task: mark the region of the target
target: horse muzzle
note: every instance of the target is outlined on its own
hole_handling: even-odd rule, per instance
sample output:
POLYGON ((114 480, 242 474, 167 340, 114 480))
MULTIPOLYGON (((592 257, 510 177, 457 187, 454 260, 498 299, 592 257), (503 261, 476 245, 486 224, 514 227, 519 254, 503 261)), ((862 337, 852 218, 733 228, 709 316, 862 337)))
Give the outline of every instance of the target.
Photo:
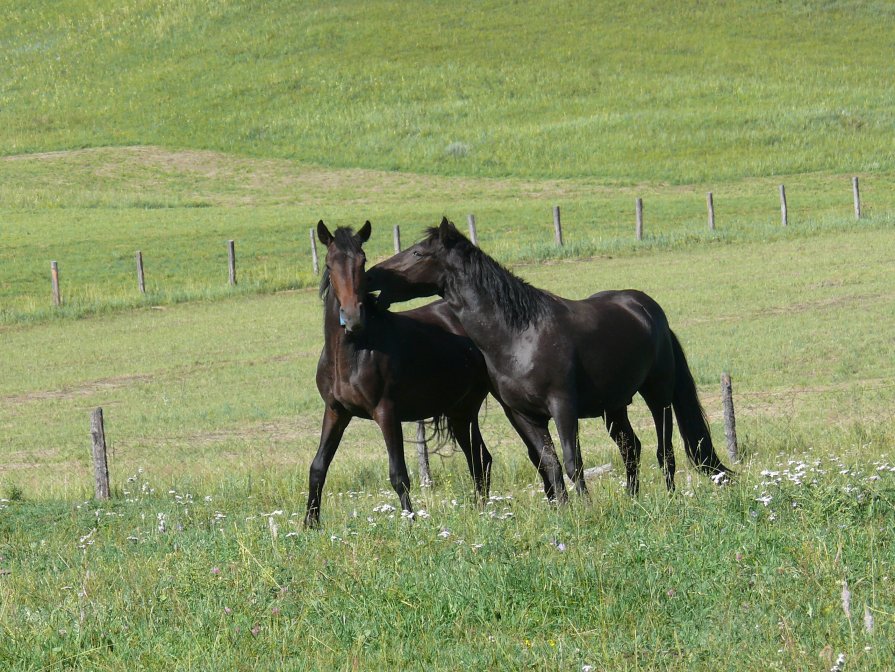
POLYGON ((365 321, 364 309, 362 305, 354 309, 350 309, 340 308, 339 315, 340 325, 344 327, 346 334, 350 336, 355 336, 359 335, 364 331, 365 321))

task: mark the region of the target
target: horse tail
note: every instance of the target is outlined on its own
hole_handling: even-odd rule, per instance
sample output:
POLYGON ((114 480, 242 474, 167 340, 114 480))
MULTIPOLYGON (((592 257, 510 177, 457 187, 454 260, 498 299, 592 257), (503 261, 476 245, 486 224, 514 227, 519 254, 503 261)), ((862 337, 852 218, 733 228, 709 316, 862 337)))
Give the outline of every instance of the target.
POLYGON ((693 464, 710 477, 729 477, 732 473, 720 460, 714 449, 706 416, 698 397, 696 386, 682 347, 675 334, 670 331, 675 363, 675 374, 672 404, 687 455, 693 464))
POLYGON ((435 415, 431 420, 425 422, 425 424, 431 425, 433 432, 433 438, 435 438, 440 446, 444 445, 450 442, 455 446, 458 445, 458 439, 454 432, 454 430, 445 414, 435 415))

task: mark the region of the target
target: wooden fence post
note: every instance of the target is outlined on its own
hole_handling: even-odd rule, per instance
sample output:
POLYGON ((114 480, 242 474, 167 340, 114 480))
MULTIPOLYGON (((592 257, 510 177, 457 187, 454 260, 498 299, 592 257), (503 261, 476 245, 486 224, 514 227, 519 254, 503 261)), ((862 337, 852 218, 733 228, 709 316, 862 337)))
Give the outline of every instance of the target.
POLYGON ((427 446, 425 424, 422 420, 417 423, 417 436, 416 440, 418 456, 420 487, 431 487, 433 483, 430 472, 429 458, 427 446))
POLYGON ((643 203, 642 198, 636 198, 636 220, 635 237, 637 241, 641 241, 643 233, 643 203))
POLYGON ((399 253, 401 250, 400 229, 399 225, 395 225, 393 230, 393 234, 394 248, 395 254, 399 253))
POLYGON ((51 277, 53 301, 54 306, 58 307, 62 304, 59 282, 58 264, 57 261, 51 261, 51 277))
POLYGON ((729 373, 723 372, 721 377, 722 399, 726 441, 727 445, 727 452, 731 461, 735 463, 739 461, 735 422, 735 417, 732 394, 732 383, 729 373))
POLYGON ((713 193, 708 191, 707 198, 708 217, 709 231, 715 231, 715 217, 713 201, 713 193))
POLYGON ((553 207, 553 220, 554 226, 555 244, 558 246, 563 246, 563 239, 560 214, 560 206, 557 205, 553 207))
POLYGON ((315 275, 319 275, 319 265, 315 233, 314 228, 310 228, 310 238, 312 258, 313 270, 315 275))
POLYGON ((781 210, 781 214, 782 226, 786 227, 788 224, 788 215, 786 198, 785 187, 782 183, 779 188, 780 194, 781 210))
POLYGON ((90 424, 92 440, 92 452, 94 469, 95 489, 95 499, 100 500, 107 500, 110 494, 109 485, 109 478, 102 408, 98 407, 92 412, 90 424))
POLYGON ((228 240, 228 256, 229 278, 229 284, 234 287, 237 284, 236 275, 236 266, 235 247, 234 240, 228 240))
POLYGON ((136 260, 137 274, 138 288, 141 294, 145 294, 145 282, 143 261, 142 252, 138 250, 136 253, 136 260))
POLYGON ((478 245, 475 214, 468 214, 468 224, 470 240, 473 244, 473 245, 478 246, 478 245))
POLYGON ((852 178, 853 192, 854 208, 856 220, 861 218, 861 208, 859 190, 859 179, 856 175, 852 178))

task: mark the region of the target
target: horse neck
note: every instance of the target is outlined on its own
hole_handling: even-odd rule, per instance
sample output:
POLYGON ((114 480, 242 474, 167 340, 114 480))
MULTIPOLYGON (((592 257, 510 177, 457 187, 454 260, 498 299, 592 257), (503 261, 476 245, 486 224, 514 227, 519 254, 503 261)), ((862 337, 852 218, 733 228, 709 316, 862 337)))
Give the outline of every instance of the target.
POLYGON ((324 333, 325 347, 334 354, 347 350, 354 350, 353 342, 346 338, 344 329, 340 323, 340 307, 338 302, 335 297, 334 293, 331 288, 324 300, 324 333))
POLYGON ((486 287, 480 286, 469 273, 461 273, 453 276, 451 281, 445 289, 443 298, 457 316, 468 336, 481 348, 483 344, 496 337, 503 341, 510 340, 519 335, 519 331, 510 327, 507 320, 503 318, 504 310, 495 296, 486 287))
MULTIPOLYGON (((360 342, 346 337, 345 331, 340 322, 340 306, 334 295, 334 292, 330 289, 324 300, 324 334, 325 348, 330 351, 332 356, 349 355, 354 362, 354 355, 363 348, 360 342)), ((365 300, 364 304, 367 311, 368 320, 372 319, 374 310, 369 301, 365 300)))

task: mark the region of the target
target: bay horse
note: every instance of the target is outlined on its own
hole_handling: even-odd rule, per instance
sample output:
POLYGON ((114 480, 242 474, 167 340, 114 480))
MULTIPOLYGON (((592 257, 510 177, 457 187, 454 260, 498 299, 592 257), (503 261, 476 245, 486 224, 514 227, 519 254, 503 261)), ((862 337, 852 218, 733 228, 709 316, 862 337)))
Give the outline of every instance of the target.
POLYGON ((443 300, 399 314, 380 309, 366 291, 365 267, 366 259, 362 247, 372 233, 369 220, 355 234, 349 227, 339 227, 332 234, 321 220, 317 227, 317 236, 326 249, 326 266, 319 289, 324 305, 324 346, 317 366, 316 383, 325 406, 319 447, 309 469, 309 492, 305 522, 306 527, 318 527, 321 496, 326 474, 348 424, 353 417, 372 419, 380 426, 389 458, 390 480, 404 511, 412 512, 409 477, 404 456, 402 422, 435 419, 434 426, 456 440, 465 454, 478 497, 487 500, 492 458, 482 438, 478 423, 478 412, 490 388, 483 356, 465 334, 459 321, 443 300))
POLYGON ((673 407, 688 457, 702 471, 720 482, 730 474, 714 450, 707 422, 680 342, 670 328, 663 310, 652 298, 638 290, 602 291, 583 300, 568 300, 533 287, 513 274, 469 241, 446 217, 438 227, 431 227, 422 241, 368 270, 368 290, 379 291, 379 304, 438 294, 444 298, 485 358, 493 392, 528 448, 529 456, 542 477, 548 500, 568 501, 561 469, 547 425, 552 417, 562 448, 565 470, 579 493, 586 496, 578 432, 579 418, 601 417, 623 456, 628 491, 632 496, 638 493, 641 444, 628 419, 627 407, 638 392, 651 410, 658 439, 657 457, 669 491, 674 489, 675 462, 672 444, 672 411, 673 407))

